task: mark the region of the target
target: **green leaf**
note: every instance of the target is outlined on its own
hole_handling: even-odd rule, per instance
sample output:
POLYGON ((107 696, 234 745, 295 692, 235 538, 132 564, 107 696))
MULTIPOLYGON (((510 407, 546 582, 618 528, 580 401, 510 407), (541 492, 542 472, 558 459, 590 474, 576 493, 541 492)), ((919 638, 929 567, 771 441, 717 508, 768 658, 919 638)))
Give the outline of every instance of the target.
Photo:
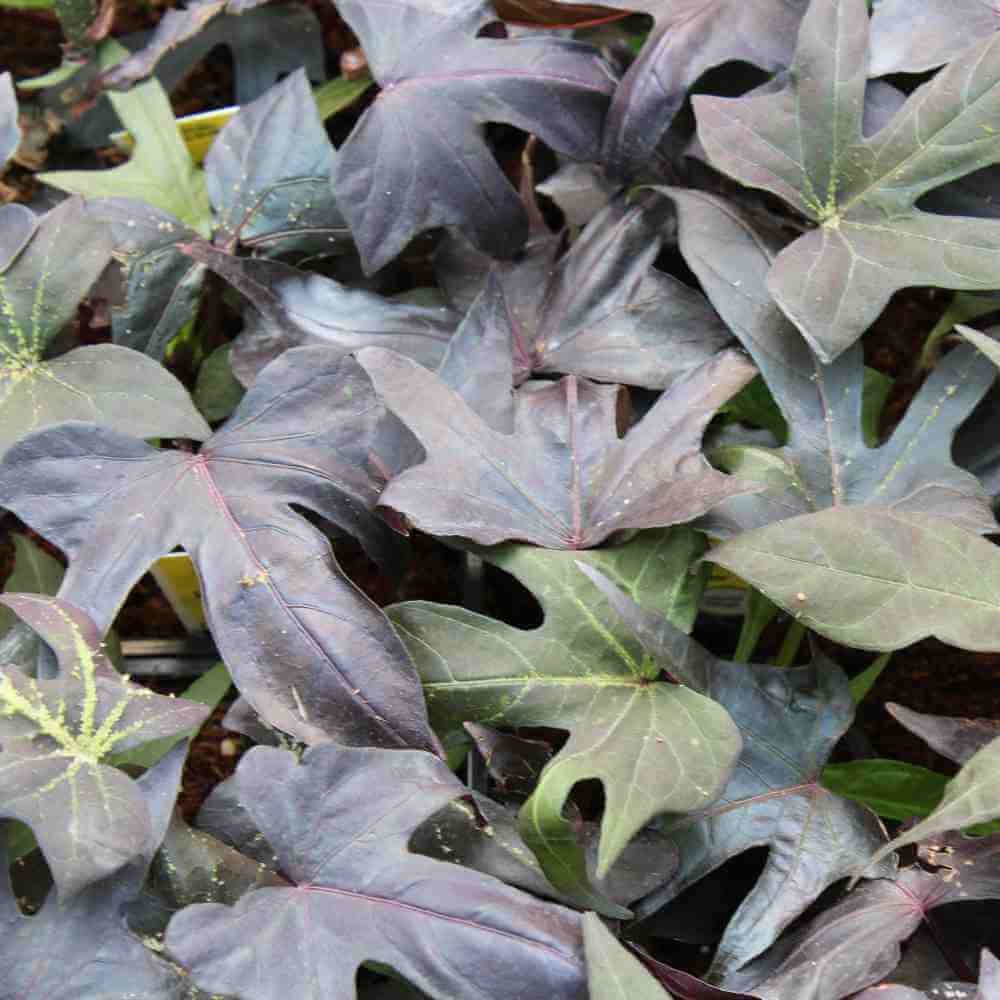
POLYGON ((915 816, 925 816, 933 811, 943 796, 949 778, 930 770, 901 761, 876 759, 829 765, 822 771, 821 780, 823 786, 837 794, 861 803, 882 817, 902 821, 910 820, 915 816))
POLYGON ((888 125, 868 137, 862 131, 868 56, 868 17, 864 0, 813 0, 802 22, 788 86, 779 92, 733 99, 704 96, 694 97, 699 136, 713 165, 743 183, 777 194, 818 225, 779 253, 767 282, 778 304, 825 362, 833 361, 869 327, 898 288, 926 285, 962 290, 992 290, 1000 287, 1000 224, 995 220, 925 213, 915 206, 921 195, 1000 159, 1000 135, 995 127, 1000 108, 1000 34, 986 37, 914 91, 888 125))
POLYGON ((1000 368, 1000 343, 994 337, 965 326, 956 326, 955 331, 977 348, 996 365, 1000 368))
POLYGON ((224 344, 218 348, 204 361, 199 370, 193 398, 195 403, 207 421, 214 423, 228 418, 235 409, 245 393, 243 385, 236 379, 231 366, 232 344, 224 344))
POLYGON ((589 905, 613 913, 591 889, 575 832, 561 813, 574 784, 593 777, 604 783, 605 801, 597 873, 602 878, 633 835, 652 817, 663 812, 686 812, 712 801, 725 782, 739 748, 739 734, 721 707, 688 687, 660 679, 660 669, 593 583, 577 567, 578 561, 602 571, 642 605, 657 609, 681 628, 691 629, 701 584, 687 569, 702 547, 698 536, 686 529, 643 532, 626 545, 598 550, 560 552, 513 544, 484 552, 486 560, 515 576, 539 598, 546 618, 540 629, 521 630, 460 608, 411 601, 388 610, 420 671, 433 724, 447 734, 469 720, 494 725, 558 727, 570 731, 569 741, 544 769, 535 792, 521 811, 521 830, 554 886, 589 905))
POLYGON ((851 693, 855 704, 859 704, 872 688, 891 659, 891 653, 885 653, 875 659, 869 667, 851 679, 850 684, 851 693))
MULTIPOLYGON (((203 174, 195 165, 177 127, 167 94, 154 77, 126 93, 106 92, 114 109, 137 144, 129 163, 108 170, 86 171, 52 171, 39 174, 40 179, 60 189, 93 198, 104 197, 127 197, 140 200, 171 214, 205 237, 211 233, 212 216, 203 174)), ((105 40, 99 50, 101 68, 107 69, 128 55, 127 50, 114 40, 105 40)))
POLYGON ((945 831, 965 828, 1000 818, 1000 737, 975 754, 946 785, 939 805, 926 819, 908 829, 878 851, 871 859, 871 864, 903 846, 927 839, 945 831))
POLYGON ((587 965, 589 1000, 671 1000, 671 995, 665 991, 641 963, 620 944, 595 913, 586 913, 582 919, 585 954, 587 965))
MULTIPOLYGON (((15 551, 14 568, 3 587, 4 593, 29 593, 53 596, 57 593, 65 571, 63 565, 29 537, 15 532, 12 536, 15 551)), ((7 607, 0 605, 0 635, 5 634, 17 620, 17 616, 7 607)))
POLYGON ((877 651, 895 650, 930 635, 969 651, 996 651, 1000 645, 1000 552, 993 544, 943 518, 926 514, 906 513, 873 506, 841 506, 784 520, 743 534, 711 550, 710 559, 737 574, 810 628, 845 645, 877 651))
POLYGON ((314 89, 314 96, 321 119, 325 120, 351 105, 366 91, 372 86, 374 82, 370 74, 366 72, 363 76, 352 80, 342 77, 332 79, 314 89))
MULTIPOLYGON (((184 700, 206 706, 210 712, 214 711, 231 687, 232 681, 224 663, 220 662, 194 681, 180 696, 184 700)), ((199 726, 186 731, 151 741, 127 753, 114 757, 113 762, 117 767, 126 764, 139 766, 147 769, 152 767, 181 741, 190 740, 197 734, 199 726)))

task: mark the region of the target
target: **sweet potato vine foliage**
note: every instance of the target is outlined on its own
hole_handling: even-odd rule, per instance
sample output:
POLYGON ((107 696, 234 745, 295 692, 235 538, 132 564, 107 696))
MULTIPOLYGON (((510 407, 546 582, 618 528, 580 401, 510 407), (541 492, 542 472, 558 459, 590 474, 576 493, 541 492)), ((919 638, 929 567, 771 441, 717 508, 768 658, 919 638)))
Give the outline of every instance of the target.
POLYGON ((1000 16, 978 0, 610 0, 598 5, 555 0, 193 0, 164 14, 152 35, 129 35, 109 3, 62 0, 51 5, 65 35, 62 65, 42 79, 0 73, 0 498, 16 558, 0 607, 0 1000, 331 1000, 693 1000, 1000 999, 1000 719, 877 700, 888 655, 928 636, 995 667, 1000 649, 1000 561, 996 544, 1000 257, 1000 16), (176 698, 130 674, 113 627, 138 580, 169 552, 189 559, 220 664, 176 698), (214 125, 176 121, 170 92, 219 43, 232 54, 238 105, 214 125), (242 755, 234 774, 193 801, 194 736, 228 689, 226 725, 242 755), (882 753, 855 717, 859 701, 939 754, 936 771, 882 753))

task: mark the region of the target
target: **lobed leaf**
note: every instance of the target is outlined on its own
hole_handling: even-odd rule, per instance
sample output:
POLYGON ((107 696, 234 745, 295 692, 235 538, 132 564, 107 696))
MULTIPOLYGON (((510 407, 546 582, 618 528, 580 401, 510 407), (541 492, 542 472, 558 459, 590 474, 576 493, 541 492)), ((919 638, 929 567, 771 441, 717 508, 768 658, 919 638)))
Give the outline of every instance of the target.
POLYGON ((778 254, 767 281, 771 294, 825 362, 833 361, 863 333, 898 288, 922 284, 964 290, 993 289, 1000 285, 1000 227, 995 220, 926 214, 914 206, 923 193, 1000 159, 1000 139, 990 133, 1000 106, 1000 36, 990 35, 912 94, 888 126, 866 138, 862 126, 868 55, 868 26, 865 0, 813 0, 803 20, 788 86, 777 93, 735 99, 695 96, 699 137, 714 165, 742 182, 777 194, 818 225, 778 254))
POLYGON ((255 1000, 268 1000, 280 994, 307 1000, 353 999, 357 968, 365 959, 389 965, 424 993, 439 1000, 479 1000, 484 994, 513 995, 528 1000, 575 1000, 583 995, 584 977, 579 917, 567 909, 538 901, 485 875, 408 853, 407 840, 423 819, 466 791, 440 759, 422 752, 350 749, 330 744, 309 749, 300 762, 289 752, 257 746, 244 757, 236 774, 240 800, 279 855, 281 871, 294 883, 290 888, 261 888, 245 896, 233 907, 216 904, 191 905, 172 917, 165 943, 202 988, 255 1000), (289 941, 296 941, 296 962, 286 962, 289 941))
POLYGON ((500 40, 476 36, 478 30, 495 17, 489 0, 465 0, 449 5, 408 0, 341 0, 337 9, 358 37, 381 92, 339 151, 334 184, 357 243, 366 273, 373 273, 394 258, 414 235, 433 226, 459 225, 476 246, 499 258, 515 255, 527 238, 527 218, 520 199, 492 158, 481 134, 483 122, 504 122, 536 135, 557 152, 579 160, 594 159, 614 79, 596 50, 576 41, 536 36, 500 40), (542 112, 557 107, 558 115, 542 112))
POLYGON ((370 513, 383 482, 370 463, 373 437, 384 413, 359 367, 320 348, 303 348, 287 353, 262 374, 230 420, 196 453, 155 449, 126 435, 93 425, 70 423, 31 436, 13 448, 0 468, 0 499, 66 552, 71 563, 60 595, 82 606, 105 628, 134 584, 157 558, 180 544, 191 554, 198 572, 210 628, 241 692, 269 723, 306 742, 326 740, 435 748, 411 662, 383 614, 346 579, 335 563, 327 536, 293 509, 293 504, 312 510, 358 538, 377 557, 389 559, 389 529, 370 513), (40 492, 51 498, 44 506, 33 501, 40 492))

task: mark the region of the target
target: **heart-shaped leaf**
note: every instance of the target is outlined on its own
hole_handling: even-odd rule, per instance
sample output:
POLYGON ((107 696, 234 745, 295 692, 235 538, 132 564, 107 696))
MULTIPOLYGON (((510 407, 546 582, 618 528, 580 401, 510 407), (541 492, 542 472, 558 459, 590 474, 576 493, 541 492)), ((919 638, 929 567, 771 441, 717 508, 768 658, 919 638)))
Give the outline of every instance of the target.
POLYGON ((309 749, 300 761, 286 751, 257 746, 244 757, 237 773, 240 800, 279 855, 281 872, 294 883, 290 888, 261 888, 245 896, 232 908, 218 904, 191 905, 173 917, 166 935, 166 945, 204 989, 259 1000, 287 994, 301 1000, 352 1000, 357 967, 366 959, 387 964, 436 1000, 479 1000, 484 995, 511 995, 527 1000, 578 1000, 584 981, 579 917, 571 911, 537 900, 488 876, 408 853, 407 839, 423 819, 466 791, 440 759, 422 752, 349 749, 330 744, 309 749), (285 962, 290 939, 296 941, 297 962, 285 962))
POLYGON ((636 832, 658 812, 688 812, 711 803, 724 786, 740 746, 739 735, 724 710, 694 689, 660 677, 661 668, 672 665, 654 661, 612 611, 605 596, 577 568, 577 559, 606 572, 639 598, 690 628, 695 609, 687 567, 698 543, 692 532, 677 530, 644 534, 623 546, 578 553, 510 546, 484 553, 489 561, 514 575, 540 599, 546 617, 541 628, 524 631, 463 609, 417 602, 395 605, 389 612, 419 668, 432 719, 441 732, 455 732, 467 720, 514 726, 547 726, 570 730, 570 739, 542 772, 535 793, 522 809, 521 830, 554 886, 608 912, 616 913, 592 891, 573 827, 562 816, 563 807, 575 783, 592 777, 602 781, 606 800, 597 873, 602 878, 636 832))
POLYGON ((210 628, 241 692, 269 723, 308 743, 337 737, 342 741, 437 748, 427 723, 417 675, 386 618, 339 572, 326 535, 293 510, 292 503, 304 506, 360 538, 374 555, 389 559, 390 529, 370 513, 383 482, 370 463, 373 437, 384 413, 359 367, 321 348, 301 348, 287 353, 263 373, 231 419, 196 453, 154 449, 131 437, 93 425, 70 423, 32 436, 11 450, 0 470, 0 503, 23 513, 33 527, 65 551, 71 561, 61 593, 106 626, 136 581, 158 557, 183 544, 196 564, 210 628), (40 507, 31 498, 40 490, 52 501, 40 507))
POLYGON ((912 94, 889 126, 865 138, 862 125, 867 69, 868 26, 866 0, 813 0, 802 23, 788 87, 775 94, 735 99, 694 97, 700 139, 714 165, 747 185, 773 191, 818 225, 784 249, 774 262, 767 284, 775 299, 824 361, 831 361, 851 345, 874 320, 897 288, 915 285, 986 291, 1000 286, 1000 225, 994 220, 925 214, 914 206, 923 193, 1000 159, 1000 137, 989 134, 1000 108, 1000 36, 992 35, 912 94))
POLYGON ((765 283, 776 250, 751 222, 723 200, 695 190, 663 189, 677 204, 680 249, 713 303, 757 364, 788 427, 787 444, 779 450, 739 445, 720 448, 712 457, 725 471, 767 483, 766 492, 726 500, 707 515, 703 524, 714 536, 727 537, 799 514, 846 504, 878 505, 899 510, 938 514, 977 532, 996 531, 990 499, 976 477, 952 463, 951 451, 954 434, 995 380, 986 359, 978 359, 971 348, 950 351, 920 389, 891 438, 877 449, 867 446, 864 424, 864 366, 860 343, 846 349, 833 364, 823 365, 772 300, 765 283))
POLYGON ((158 695, 118 674, 108 660, 98 632, 84 614, 64 601, 32 595, 6 595, 0 601, 28 624, 54 649, 59 662, 59 676, 48 680, 35 680, 12 668, 0 671, 0 815, 20 820, 31 828, 49 864, 61 899, 66 899, 123 867, 137 855, 150 835, 150 818, 138 787, 127 775, 101 762, 137 745, 199 726, 209 712, 204 706, 158 695))
POLYGON ((415 0, 390 0, 373 7, 362 0, 339 0, 338 11, 358 36, 381 92, 339 151, 334 185, 358 245, 367 273, 375 272, 395 257, 413 235, 433 226, 458 225, 479 248, 499 257, 511 257, 527 238, 527 219, 522 203, 490 155, 481 134, 482 122, 505 122, 537 136, 555 150, 574 159, 594 160, 614 80, 609 67, 594 49, 579 42, 538 36, 503 39, 477 37, 478 30, 496 17, 488 0, 462 0, 446 5, 415 0), (556 106, 558 116, 541 112, 556 106))
POLYGON ((584 569, 656 662, 669 665, 675 676, 720 704, 735 722, 743 738, 743 750, 723 793, 692 817, 673 817, 660 821, 660 830, 673 837, 681 862, 676 876, 637 907, 642 916, 654 913, 733 856, 755 847, 769 846, 768 860, 755 886, 736 909, 717 948, 712 969, 718 977, 742 965, 761 952, 830 885, 855 872, 858 860, 884 842, 881 826, 870 812, 825 790, 820 780, 825 762, 853 720, 854 706, 847 678, 835 663, 817 652, 809 666, 790 668, 721 661, 688 637, 659 612, 642 607, 588 567, 584 569))
POLYGON ((598 386, 570 375, 559 382, 526 385, 515 397, 514 434, 504 434, 490 428, 455 391, 415 362, 389 351, 368 347, 357 355, 388 407, 411 429, 427 451, 427 460, 391 480, 379 503, 404 513, 417 526, 431 534, 463 536, 486 546, 512 538, 551 548, 593 548, 618 530, 667 526, 696 518, 726 497, 756 488, 712 470, 700 452, 701 434, 718 407, 752 377, 754 369, 738 352, 724 351, 674 382, 637 426, 619 440, 616 427, 617 387, 598 386))

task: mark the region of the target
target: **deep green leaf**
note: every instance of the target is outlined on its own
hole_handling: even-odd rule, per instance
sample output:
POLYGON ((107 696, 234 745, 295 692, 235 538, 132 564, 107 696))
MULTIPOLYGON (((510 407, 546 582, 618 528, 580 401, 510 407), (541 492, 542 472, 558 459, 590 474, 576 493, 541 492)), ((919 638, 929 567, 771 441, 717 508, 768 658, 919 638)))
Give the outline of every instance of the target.
POLYGON ((224 344, 211 353, 200 366, 193 397, 195 403, 207 421, 215 423, 228 418, 238 405, 246 390, 233 374, 231 362, 232 344, 224 344))
POLYGON ((882 817, 903 821, 930 814, 941 799, 948 781, 946 776, 900 760, 873 759, 827 765, 822 772, 821 781, 824 786, 837 794, 861 803, 882 817))

